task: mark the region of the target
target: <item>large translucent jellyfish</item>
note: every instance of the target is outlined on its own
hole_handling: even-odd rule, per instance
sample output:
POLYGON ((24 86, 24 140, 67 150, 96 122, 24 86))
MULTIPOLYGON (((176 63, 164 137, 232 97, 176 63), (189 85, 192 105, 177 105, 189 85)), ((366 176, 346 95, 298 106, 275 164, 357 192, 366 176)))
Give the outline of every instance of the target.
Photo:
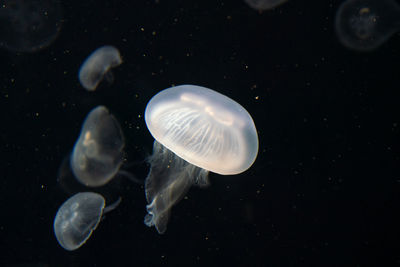
POLYGON ((272 9, 282 4, 288 0, 245 0, 246 3, 252 8, 256 10, 262 11, 265 10, 272 9))
POLYGON ((105 199, 99 194, 91 192, 85 192, 83 193, 79 193, 73 196, 63 203, 56 214, 53 227, 56 238, 60 245, 65 249, 71 251, 81 247, 90 237, 92 233, 97 227, 103 214, 104 214, 116 208, 121 201, 121 198, 116 202, 110 205, 105 208, 105 199))
POLYGON ((166 231, 170 210, 184 195, 192 185, 204 186, 208 184, 208 171, 224 175, 238 174, 248 169, 255 161, 258 151, 258 137, 254 123, 250 115, 241 105, 229 98, 212 90, 203 87, 192 85, 182 85, 163 90, 153 97, 147 105, 145 113, 145 121, 150 132, 155 139, 153 153, 149 159, 151 168, 145 182, 145 191, 148 204, 145 222, 147 226, 155 226, 160 235, 166 231))
POLYGON ((42 49, 50 45, 57 37, 62 25, 62 9, 61 2, 57 0, 4 0, 0 2, 0 46, 8 50, 19 52, 34 52, 42 49))
POLYGON ((123 162, 123 151, 125 144, 124 136, 121 128, 116 118, 110 113, 106 107, 102 106, 98 106, 91 111, 87 116, 83 124, 81 132, 72 152, 70 160, 71 169, 78 181, 87 186, 101 186, 109 182, 118 172, 123 162))
POLYGON ((348 48, 360 51, 370 51, 375 49, 385 42, 395 33, 400 30, 400 5, 393 0, 349 0, 342 3, 336 14, 335 27, 338 38, 341 43, 348 48))
POLYGON ((89 91, 94 91, 105 76, 107 81, 112 82, 114 78, 111 69, 118 66, 122 63, 122 59, 118 50, 118 49, 112 46, 104 46, 97 49, 89 55, 82 65, 79 71, 79 79, 82 86, 89 91))

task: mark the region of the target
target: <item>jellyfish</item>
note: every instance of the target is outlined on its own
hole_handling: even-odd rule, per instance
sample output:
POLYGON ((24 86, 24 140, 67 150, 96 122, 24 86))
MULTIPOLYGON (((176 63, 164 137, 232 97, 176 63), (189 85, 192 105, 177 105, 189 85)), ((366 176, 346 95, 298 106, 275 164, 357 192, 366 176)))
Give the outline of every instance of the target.
POLYGON ((104 185, 110 181, 117 173, 125 176, 129 178, 133 181, 138 182, 136 178, 128 172, 120 169, 123 162, 124 150, 125 142, 122 130, 117 120, 109 111, 105 106, 99 106, 90 111, 85 120, 79 137, 73 148, 70 158, 70 165, 73 173, 77 180, 86 186, 95 187, 104 185))
POLYGON ((272 9, 282 4, 288 0, 245 0, 246 3, 252 8, 260 11, 272 9))
POLYGON ((62 7, 60 1, 54 0, 5 0, 1 2, 0 15, 0 46, 8 50, 18 52, 35 52, 49 46, 57 37, 62 25, 62 7))
POLYGON ((184 195, 192 185, 203 186, 208 185, 208 172, 212 172, 223 175, 232 175, 244 172, 252 165, 256 158, 258 151, 258 138, 255 126, 251 116, 241 105, 229 98, 208 88, 192 85, 182 85, 163 90, 154 96, 147 105, 145 112, 145 122, 150 132, 155 139, 153 147, 153 153, 148 160, 151 166, 150 171, 145 181, 145 193, 148 204, 146 208, 148 213, 143 220, 148 227, 154 226, 160 234, 165 233, 171 209, 184 195))
POLYGON ((97 227, 103 215, 104 214, 116 208, 121 203, 121 197, 114 203, 106 207, 105 206, 105 200, 102 195, 91 192, 84 192, 76 194, 63 203, 57 212, 54 222, 53 227, 56 238, 59 244, 65 249, 71 251, 79 248, 89 239, 92 233, 97 227))
POLYGON ((348 48, 359 51, 372 51, 384 43, 395 33, 400 30, 400 6, 393 0, 349 0, 342 3, 336 14, 335 23, 335 28, 339 41, 348 48))
POLYGON ((82 86, 89 91, 94 91, 102 80, 105 78, 110 83, 112 83, 114 79, 111 69, 118 66, 122 63, 122 59, 118 50, 118 49, 112 46, 103 46, 93 51, 89 56, 84 62, 81 67, 79 71, 79 79, 82 86))

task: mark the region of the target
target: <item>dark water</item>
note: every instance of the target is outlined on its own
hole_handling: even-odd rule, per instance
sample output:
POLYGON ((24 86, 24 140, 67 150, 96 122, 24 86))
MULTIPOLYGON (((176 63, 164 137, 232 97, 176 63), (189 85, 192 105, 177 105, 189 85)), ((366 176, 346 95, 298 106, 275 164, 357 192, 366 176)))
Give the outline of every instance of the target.
POLYGON ((373 52, 363 53, 346 49, 337 40, 334 29, 334 15, 341 1, 290 1, 275 10, 259 13, 240 1, 202 0, 117 1, 66 1, 62 4, 64 21, 56 40, 46 48, 33 53, 0 52, 1 127, 0 232, 0 266, 194 266, 391 266, 399 264, 400 147, 399 84, 400 36, 394 36, 373 52), (146 204, 143 187, 118 178, 101 191, 108 201, 122 197, 120 206, 104 218, 90 240, 81 248, 73 252, 66 251, 59 246, 53 232, 53 219, 59 207, 79 185, 56 182, 59 167, 72 148, 79 134, 82 121, 90 110, 100 104, 107 106, 120 122, 127 141, 126 151, 130 169, 140 179, 145 179, 148 166, 142 162, 151 152, 153 140, 146 127, 143 117, 146 104, 154 94, 165 88, 180 84, 195 84, 211 88, 234 99, 246 108, 254 119, 259 134, 260 148, 258 157, 252 168, 237 176, 210 175, 211 186, 205 189, 192 188, 181 202, 173 208, 167 231, 163 236, 143 224, 146 204), (114 70, 114 84, 103 83, 94 94, 86 91, 79 85, 77 73, 82 62, 93 50, 105 44, 114 45, 120 50, 124 63, 114 70))

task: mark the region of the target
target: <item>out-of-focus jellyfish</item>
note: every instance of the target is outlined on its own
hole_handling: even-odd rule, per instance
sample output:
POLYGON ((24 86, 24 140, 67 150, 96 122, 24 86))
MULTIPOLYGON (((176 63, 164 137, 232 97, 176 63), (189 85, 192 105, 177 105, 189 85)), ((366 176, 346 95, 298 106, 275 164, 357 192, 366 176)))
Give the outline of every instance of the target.
POLYGON ((231 175, 243 172, 249 168, 255 160, 258 152, 258 137, 254 123, 250 115, 241 105, 229 98, 208 88, 192 85, 182 85, 163 90, 153 97, 147 105, 145 113, 145 121, 150 132, 155 139, 153 149, 153 154, 149 158, 151 168, 145 182, 145 190, 147 202, 147 214, 144 221, 147 226, 155 226, 160 234, 165 233, 171 207, 180 200, 192 185, 204 186, 208 184, 208 171, 224 175, 231 175))
POLYGON ((272 9, 286 2, 288 0, 245 0, 246 3, 252 8, 260 11, 272 9))
POLYGON ((89 91, 94 91, 102 80, 106 78, 107 81, 111 83, 114 79, 111 69, 118 66, 122 63, 122 59, 118 50, 118 49, 112 46, 104 46, 97 49, 89 55, 82 65, 79 71, 79 79, 82 86, 89 91))
POLYGON ((135 181, 137 180, 127 172, 120 170, 123 160, 125 141, 122 130, 116 118, 110 113, 106 107, 102 106, 98 106, 91 111, 87 116, 83 124, 81 132, 72 152, 70 160, 71 169, 78 181, 87 186, 95 187, 103 185, 107 183, 118 173, 128 177, 135 181))
POLYGON ((97 227, 103 214, 104 214, 116 208, 121 201, 121 197, 117 202, 105 207, 105 199, 99 194, 91 192, 85 192, 83 193, 79 193, 73 196, 63 203, 56 214, 53 227, 55 235, 59 244, 65 249, 71 251, 81 247, 90 237, 92 233, 97 227))
POLYGON ((0 46, 8 50, 18 52, 34 52, 42 49, 50 45, 57 37, 62 25, 62 11, 61 2, 57 0, 5 0, 0 2, 0 46))
POLYGON ((360 51, 370 51, 375 49, 386 41, 396 32, 400 30, 400 6, 393 0, 349 0, 342 3, 336 14, 335 27, 338 38, 341 43, 348 48, 360 51))

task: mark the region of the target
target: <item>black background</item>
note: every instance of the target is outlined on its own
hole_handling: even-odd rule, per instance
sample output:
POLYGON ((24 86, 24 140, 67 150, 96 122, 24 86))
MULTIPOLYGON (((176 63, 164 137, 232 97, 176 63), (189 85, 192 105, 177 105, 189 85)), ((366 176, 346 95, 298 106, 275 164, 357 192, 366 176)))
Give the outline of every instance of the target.
POLYGON ((346 49, 337 40, 333 26, 336 11, 342 1, 290 1, 276 9, 261 13, 249 8, 243 1, 195 0, 123 1, 73 1, 63 2, 64 22, 60 34, 52 45, 36 53, 16 53, 0 50, 1 127, 0 228, 0 266, 153 266, 157 265, 252 266, 391 266, 399 264, 399 225, 400 138, 399 85, 400 36, 395 35, 374 52, 362 53, 346 49), (258 158, 252 168, 236 177, 210 174, 211 186, 205 189, 192 188, 183 200, 173 208, 167 231, 163 236, 144 225, 145 203, 143 187, 118 178, 101 190, 109 203, 121 195, 123 201, 118 208, 106 216, 87 243, 76 251, 68 252, 59 246, 53 232, 53 221, 58 208, 71 194, 70 189, 57 182, 59 167, 74 145, 86 114, 100 103, 107 106, 120 122, 126 137, 127 166, 139 179, 144 179, 149 168, 142 162, 151 152, 153 140, 145 125, 143 117, 146 104, 159 90, 181 84, 194 84, 211 88, 234 99, 246 108, 254 119, 259 135, 260 146, 258 158), (79 84, 77 73, 82 62, 93 50, 105 44, 114 45, 120 50, 124 63, 114 70, 115 80, 112 85, 102 84, 95 93, 85 91, 79 84))

